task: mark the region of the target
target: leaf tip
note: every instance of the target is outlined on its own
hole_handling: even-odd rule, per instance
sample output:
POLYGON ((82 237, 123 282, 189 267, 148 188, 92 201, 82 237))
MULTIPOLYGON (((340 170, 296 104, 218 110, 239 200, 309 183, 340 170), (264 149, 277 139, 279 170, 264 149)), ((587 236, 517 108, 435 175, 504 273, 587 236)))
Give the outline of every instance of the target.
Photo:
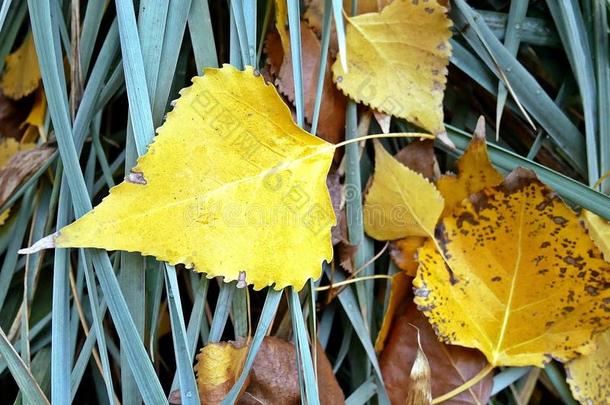
POLYGON ((56 247, 55 239, 59 234, 56 232, 41 239, 35 243, 31 247, 20 249, 17 254, 27 255, 39 252, 39 251, 47 249, 51 249, 56 247))

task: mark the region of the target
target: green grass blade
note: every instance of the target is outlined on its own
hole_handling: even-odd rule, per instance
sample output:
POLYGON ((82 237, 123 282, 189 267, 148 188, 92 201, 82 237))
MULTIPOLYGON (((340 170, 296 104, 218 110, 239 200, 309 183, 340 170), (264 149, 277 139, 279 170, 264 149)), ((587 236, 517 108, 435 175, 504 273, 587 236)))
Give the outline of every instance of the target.
POLYGON ((204 67, 218 67, 218 61, 208 2, 208 0, 197 0, 191 2, 191 7, 188 18, 188 25, 198 73, 202 75, 204 67))
POLYGON ((332 20, 331 15, 331 0, 325 0, 324 5, 323 23, 322 27, 321 50, 320 61, 314 106, 311 130, 311 134, 316 134, 320 111, 323 90, 323 86, 327 63, 328 57, 328 51, 330 42, 331 24, 332 20))
POLYGON ((293 72, 294 83, 296 115, 297 117, 297 123, 300 127, 304 127, 304 104, 303 81, 302 69, 301 46, 300 17, 299 1, 281 0, 279 1, 287 1, 288 9, 288 20, 290 39, 290 48, 293 72))
MULTIPOLYGON (((526 15, 529 4, 529 0, 514 0, 510 5, 504 40, 504 45, 508 51, 514 56, 516 56, 519 48, 520 40, 520 31, 526 15)), ((498 92, 496 114, 496 130, 499 134, 500 123, 508 92, 503 82, 499 80, 498 87, 498 92)))
POLYGON ((345 401, 345 405, 361 405, 365 404, 375 395, 377 388, 376 384, 370 380, 363 384, 353 392, 345 401))
POLYGON ((483 21, 464 0, 456 0, 452 15, 455 26, 486 64, 493 73, 500 78, 502 77, 488 53, 487 48, 493 52, 495 59, 505 75, 522 105, 547 131, 554 142, 564 150, 571 152, 567 159, 581 173, 586 173, 586 161, 585 144, 579 131, 567 117, 558 107, 534 78, 505 48, 497 39, 483 21), (485 41, 485 47, 481 41, 485 41))
POLYGON ((490 395, 492 396, 498 393, 506 388, 527 374, 531 369, 531 367, 508 367, 503 370, 497 374, 493 377, 493 384, 492 389, 490 395))
POLYGON ((21 392, 28 403, 39 404, 48 404, 50 403, 44 394, 42 390, 13 347, 2 329, 0 329, 0 353, 6 360, 9 369, 21 392))
POLYGON ((0 9, 0 32, 3 30, 5 21, 10 7, 12 3, 12 0, 4 0, 0 9))
POLYGON ((199 405, 199 396, 192 364, 192 353, 188 344, 186 331, 176 272, 175 267, 165 264, 165 281, 171 325, 177 371, 179 378, 181 399, 183 405, 199 405))
POLYGON ((582 15, 578 3, 573 0, 569 0, 558 2, 551 0, 547 4, 559 31, 575 76, 579 85, 585 118, 587 169, 589 184, 593 186, 600 176, 599 170, 596 134, 597 129, 596 94, 596 88, 593 61, 582 15))
POLYGON ((82 29, 80 41, 80 55, 81 71, 84 79, 86 77, 89 70, 89 65, 102 20, 107 3, 107 0, 89 0, 87 4, 82 25, 82 29))
POLYGON ((220 341, 229 315, 232 299, 235 289, 236 282, 226 283, 222 282, 220 289, 220 292, 218 297, 214 314, 208 338, 208 343, 216 343, 220 341))

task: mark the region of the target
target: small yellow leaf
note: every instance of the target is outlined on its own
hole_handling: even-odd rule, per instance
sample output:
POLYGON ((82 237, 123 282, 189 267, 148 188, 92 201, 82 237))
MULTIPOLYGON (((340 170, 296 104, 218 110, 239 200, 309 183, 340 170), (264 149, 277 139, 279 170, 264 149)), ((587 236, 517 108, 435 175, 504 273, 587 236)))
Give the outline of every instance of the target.
POLYGON ((9 161, 13 156, 19 152, 33 149, 36 145, 32 143, 28 143, 22 144, 16 141, 12 138, 6 138, 0 140, 0 169, 4 168, 9 161))
POLYGON ((389 154, 379 142, 375 141, 375 172, 372 184, 365 198, 364 213, 364 223, 366 232, 375 239, 382 240, 391 240, 409 236, 430 236, 434 234, 434 228, 443 209, 444 204, 443 197, 430 182, 417 172, 413 171, 400 163, 389 154))
POLYGON ((29 32, 21 46, 13 53, 7 56, 5 68, 0 85, 3 93, 7 96, 14 99, 18 99, 28 95, 34 91, 38 86, 41 76, 33 38, 32 33, 29 32))
POLYGON ((595 351, 587 355, 582 356, 568 363, 566 369, 568 376, 567 381, 575 398, 582 404, 606 404, 610 403, 610 329, 596 336, 596 340, 597 347, 595 351))
POLYGON ((335 81, 340 89, 351 98, 384 113, 404 118, 434 134, 444 133, 442 104, 447 72, 448 59, 451 51, 449 42, 451 22, 446 15, 446 9, 434 1, 395 0, 378 13, 371 13, 349 18, 346 30, 348 73, 345 72, 338 57, 332 68, 335 81))
POLYGON ((391 242, 390 247, 390 255, 397 267, 404 271, 407 276, 415 277, 418 268, 417 255, 417 251, 425 242, 426 238, 422 237, 413 237, 410 236, 391 242))
POLYGON ((275 284, 276 289, 292 286, 300 290, 308 278, 319 279, 322 261, 332 259, 331 228, 336 221, 325 179, 336 147, 300 129, 293 121, 290 112, 273 86, 268 84, 249 67, 244 72, 226 65, 221 69, 207 69, 204 76, 194 78, 192 86, 182 91, 181 96, 154 141, 124 182, 110 190, 110 194, 92 211, 61 230, 55 240, 57 247, 95 247, 110 250, 138 251, 173 264, 182 263, 210 277, 223 275, 227 283, 245 275, 245 282, 258 289, 275 284))
POLYGON ((610 223, 606 220, 595 214, 584 209, 581 213, 581 217, 591 237, 602 252, 606 261, 610 261, 610 223))
POLYGON ((493 366, 541 366, 552 357, 564 361, 591 350, 593 334, 610 326, 610 264, 601 259, 601 254, 580 224, 577 216, 555 193, 538 180, 532 172, 525 169, 516 169, 501 185, 484 189, 463 202, 461 207, 438 225, 442 233, 437 241, 446 259, 446 264, 431 240, 419 251, 420 268, 413 284, 417 288, 415 302, 437 329, 440 337, 451 343, 480 349, 493 366))
POLYGON ((442 176, 437 182, 437 186, 444 198, 446 203, 443 216, 449 215, 453 209, 461 203, 464 199, 486 187, 496 186, 501 183, 503 179, 500 173, 498 173, 489 160, 485 138, 485 121, 483 117, 480 117, 472 139, 467 149, 457 162, 458 172, 457 176, 451 174, 442 176))
MULTIPOLYGON (((196 357, 197 362, 194 368, 196 375, 201 404, 205 405, 210 404, 219 404, 225 397, 239 377, 243 368, 248 350, 248 345, 243 342, 229 342, 211 343, 202 348, 196 357)), ((248 385, 245 384, 243 390, 248 385)))
POLYGON ((286 1, 291 1, 289 0, 275 0, 275 14, 276 20, 275 25, 280 37, 281 42, 284 53, 284 55, 288 55, 290 51, 290 45, 289 32, 287 26, 288 22, 287 11, 287 5, 286 1))

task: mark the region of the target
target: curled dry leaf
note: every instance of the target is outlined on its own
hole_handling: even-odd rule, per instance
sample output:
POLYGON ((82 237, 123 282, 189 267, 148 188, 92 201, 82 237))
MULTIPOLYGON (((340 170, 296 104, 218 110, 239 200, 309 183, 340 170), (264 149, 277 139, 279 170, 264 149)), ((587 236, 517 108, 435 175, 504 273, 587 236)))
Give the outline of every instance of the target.
POLYGON ((486 187, 496 186, 501 183, 503 179, 501 175, 492 165, 488 156, 485 138, 485 121, 482 115, 478 121, 471 141, 468 147, 457 163, 458 171, 458 175, 448 174, 441 177, 437 182, 438 189, 444 197, 446 202, 443 216, 449 215, 453 209, 472 194, 477 192, 486 187))
MULTIPOLYGON (((458 346, 449 345, 439 342, 434 331, 425 318, 411 301, 405 308, 403 312, 394 322, 387 340, 387 344, 381 355, 380 364, 384 380, 388 394, 393 404, 404 404, 411 387, 410 378, 410 371, 413 366, 418 346, 417 333, 413 326, 419 329, 422 348, 429 362, 431 379, 431 392, 433 397, 438 397, 460 386, 468 381, 487 365, 485 357, 478 351, 458 346)), ((492 377, 489 375, 472 387, 447 401, 442 404, 453 405, 487 404, 492 386, 492 377)))
POLYGON ((409 236, 430 236, 434 234, 434 228, 443 209, 444 203, 443 198, 433 185, 421 175, 401 164, 389 154, 379 142, 375 141, 375 172, 371 186, 365 197, 364 214, 364 223, 366 232, 375 239, 382 240, 391 240, 409 236))
MULTIPOLYGON (((331 143, 337 143, 343 140, 345 135, 345 122, 346 98, 335 86, 332 80, 329 64, 327 65, 323 85, 319 120, 317 132, 319 136, 331 143)), ((301 23, 301 41, 302 67, 305 117, 308 123, 312 123, 314 110, 320 62, 321 46, 319 40, 313 31, 303 23, 301 23)), ((295 98, 292 61, 290 53, 284 53, 283 60, 276 83, 280 92, 286 96, 293 103, 295 98)), ((270 42, 267 47, 277 54, 277 46, 270 42)), ((268 42, 274 41, 275 36, 269 36, 268 42)), ((277 59, 277 55, 273 55, 271 62, 277 59)))
POLYGON ((334 146, 304 131, 295 124, 288 109, 273 86, 269 85, 249 67, 244 72, 226 65, 220 69, 206 69, 204 77, 194 77, 192 86, 184 90, 146 153, 138 159, 138 164, 124 182, 110 190, 110 194, 94 209, 75 222, 60 230, 58 235, 45 238, 24 254, 54 244, 58 247, 95 247, 110 250, 137 251, 174 264, 181 263, 210 277, 224 276, 225 281, 237 280, 242 272, 246 273, 246 282, 258 289, 272 285, 278 290, 290 285, 300 290, 309 278, 320 277, 322 260, 332 260, 331 228, 336 222, 325 179, 334 155, 334 146), (233 253, 227 256, 227 240, 233 253))
MULTIPOLYGON (((263 342, 254 362, 250 376, 250 383, 246 391, 237 403, 241 405, 276 404, 300 404, 301 400, 296 361, 296 355, 293 343, 274 337, 266 337, 263 342)), ((317 375, 320 403, 331 405, 344 403, 344 395, 332 371, 332 367, 319 343, 317 349, 317 375)))
POLYGON ((411 295, 410 291, 411 287, 411 280, 404 272, 400 272, 393 275, 392 280, 390 294, 386 311, 384 315, 380 329, 375 342, 375 350, 379 353, 384 349, 387 337, 395 318, 407 300, 407 298, 411 299, 411 295))
POLYGON ((339 61, 335 61, 332 68, 334 79, 338 87, 349 97, 387 114, 403 118, 436 135, 445 133, 443 122, 443 110, 442 103, 446 79, 448 60, 451 50, 449 42, 451 22, 446 15, 446 9, 434 1, 395 0, 379 13, 371 13, 349 18, 346 30, 348 72, 344 71, 339 61))
POLYGON ((15 99, 19 99, 32 93, 37 88, 41 78, 33 37, 30 31, 25 38, 21 46, 14 52, 7 56, 5 68, 0 84, 3 93, 8 97, 15 99))
POLYGON ((429 362, 422 348, 420 339, 419 330, 417 330, 417 346, 415 359, 412 366, 409 378, 409 386, 407 394, 406 405, 430 405, 432 401, 431 388, 431 374, 429 362))
POLYGON ((596 336, 596 350, 587 355, 581 356, 570 362, 566 365, 567 377, 567 381, 575 398, 582 404, 590 405, 599 404, 608 404, 610 400, 610 329, 596 336))
POLYGON ((202 348, 196 358, 197 361, 194 369, 196 376, 201 405, 219 404, 231 389, 235 382, 239 377, 243 368, 249 347, 244 340, 239 342, 229 342, 211 343, 202 348))
POLYGON ((18 187, 42 166, 51 156, 56 149, 49 147, 36 147, 32 144, 17 144, 11 137, 0 144, 0 202, 0 206, 4 204, 18 187), (13 143, 17 146, 10 147, 6 145, 13 143), (1 163, 4 159, 5 164, 1 163), (10 154, 7 157, 6 153, 10 154), (6 149, 12 150, 10 152, 6 149))
POLYGON ((589 353, 593 347, 592 335, 610 326, 610 264, 603 260, 601 253, 582 227, 576 214, 560 200, 554 192, 538 180, 533 172, 525 169, 515 169, 500 186, 486 188, 472 196, 439 224, 437 241, 447 263, 429 240, 419 252, 420 266, 414 284, 417 289, 415 300, 443 339, 449 342, 481 350, 492 365, 521 366, 528 365, 541 366, 552 357, 564 361, 572 359, 579 353, 589 353))

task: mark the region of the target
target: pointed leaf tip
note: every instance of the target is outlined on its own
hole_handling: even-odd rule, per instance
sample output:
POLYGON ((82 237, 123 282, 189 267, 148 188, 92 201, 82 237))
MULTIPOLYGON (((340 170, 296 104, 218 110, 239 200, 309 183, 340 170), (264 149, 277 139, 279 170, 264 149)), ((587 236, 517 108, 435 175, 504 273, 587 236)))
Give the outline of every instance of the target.
POLYGON ((55 239, 59 234, 56 232, 45 237, 34 243, 31 247, 20 249, 17 254, 22 254, 27 255, 31 254, 36 253, 42 250, 56 248, 55 239))

